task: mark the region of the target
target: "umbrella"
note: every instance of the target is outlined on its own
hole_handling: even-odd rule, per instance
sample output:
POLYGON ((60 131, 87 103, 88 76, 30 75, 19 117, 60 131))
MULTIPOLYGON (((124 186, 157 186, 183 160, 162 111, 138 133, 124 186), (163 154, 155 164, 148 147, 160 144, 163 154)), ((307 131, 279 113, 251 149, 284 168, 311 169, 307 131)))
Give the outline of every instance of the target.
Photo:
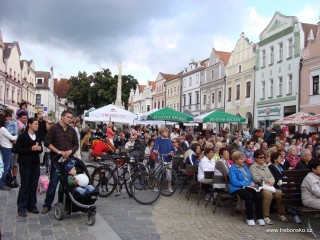
POLYGON ((193 117, 190 116, 186 114, 179 112, 168 107, 166 107, 153 112, 144 116, 143 118, 146 120, 152 120, 178 122, 188 122, 193 121, 193 117))
POLYGON ((199 123, 205 123, 210 122, 221 123, 244 122, 246 121, 246 119, 239 116, 216 110, 214 110, 214 111, 197 116, 194 120, 199 123))
POLYGON ((89 112, 86 112, 85 115, 84 119, 85 121, 89 121, 98 122, 98 121, 105 122, 109 121, 113 122, 124 123, 132 124, 133 120, 137 119, 137 115, 126 110, 111 104, 108 105, 89 112))
POLYGON ((305 125, 306 121, 311 117, 311 115, 303 112, 297 112, 297 113, 287 116, 280 120, 275 121, 274 124, 283 125, 305 125))
POLYGON ((306 121, 306 125, 308 125, 315 126, 320 125, 320 112, 319 114, 309 117, 306 121))

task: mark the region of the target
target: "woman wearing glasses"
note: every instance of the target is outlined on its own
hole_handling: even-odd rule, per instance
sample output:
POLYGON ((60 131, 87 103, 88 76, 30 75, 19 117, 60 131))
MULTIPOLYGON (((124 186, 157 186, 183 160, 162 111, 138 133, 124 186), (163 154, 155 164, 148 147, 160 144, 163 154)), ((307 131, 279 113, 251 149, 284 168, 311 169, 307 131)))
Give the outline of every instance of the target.
POLYGON ((277 209, 280 221, 285 222, 289 222, 285 215, 285 206, 282 202, 282 191, 274 188, 275 180, 267 165, 265 161, 265 152, 261 149, 259 149, 254 152, 254 156, 255 162, 251 165, 250 170, 253 179, 256 184, 262 185, 266 185, 266 189, 262 189, 261 194, 262 192, 263 206, 263 213, 265 224, 272 225, 273 223, 269 217, 270 207, 272 200, 276 200, 277 205, 277 209))

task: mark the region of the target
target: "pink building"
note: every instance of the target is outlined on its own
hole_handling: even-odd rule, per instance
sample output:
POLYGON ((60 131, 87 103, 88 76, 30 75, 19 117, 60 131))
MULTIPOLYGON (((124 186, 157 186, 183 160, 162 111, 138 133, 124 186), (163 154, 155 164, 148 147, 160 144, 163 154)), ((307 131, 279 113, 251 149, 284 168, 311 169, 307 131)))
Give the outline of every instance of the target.
POLYGON ((172 79, 176 77, 176 75, 172 74, 168 74, 162 73, 160 72, 155 82, 155 90, 153 96, 153 104, 152 109, 158 108, 159 109, 166 107, 166 94, 165 96, 166 91, 164 83, 167 81, 172 79))
POLYGON ((317 114, 320 113, 320 85, 319 81, 320 71, 320 23, 318 23, 318 26, 310 25, 305 33, 308 34, 307 43, 305 47, 302 52, 302 63, 300 75, 300 110, 307 113, 317 114))

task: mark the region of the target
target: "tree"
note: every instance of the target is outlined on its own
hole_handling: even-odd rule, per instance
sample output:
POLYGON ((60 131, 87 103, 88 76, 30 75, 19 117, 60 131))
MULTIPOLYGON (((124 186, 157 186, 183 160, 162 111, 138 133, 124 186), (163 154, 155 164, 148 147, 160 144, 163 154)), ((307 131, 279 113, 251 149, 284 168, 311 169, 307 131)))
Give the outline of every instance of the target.
MULTIPOLYGON (((92 107, 99 108, 106 105, 114 103, 116 99, 118 76, 116 74, 113 78, 110 69, 103 69, 99 72, 96 72, 89 76, 84 72, 83 73, 79 72, 77 77, 72 77, 69 79, 70 83, 70 87, 68 93, 68 101, 73 102, 78 113, 81 114, 92 107)), ((138 82, 133 76, 129 75, 122 75, 122 94, 121 99, 127 109, 128 104, 128 100, 131 88, 135 88, 138 82)))

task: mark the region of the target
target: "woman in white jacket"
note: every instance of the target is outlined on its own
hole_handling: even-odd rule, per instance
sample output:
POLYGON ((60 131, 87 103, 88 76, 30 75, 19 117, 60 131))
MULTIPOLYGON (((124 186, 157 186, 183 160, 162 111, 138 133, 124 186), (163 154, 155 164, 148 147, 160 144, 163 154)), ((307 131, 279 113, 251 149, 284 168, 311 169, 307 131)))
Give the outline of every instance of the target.
POLYGON ((1 151, 4 170, 3 176, 0 180, 0 190, 8 190, 11 188, 6 187, 5 183, 7 175, 11 170, 13 158, 12 160, 12 148, 13 146, 12 141, 16 141, 17 140, 17 136, 12 136, 9 132, 5 127, 5 116, 2 114, 0 114, 0 151, 1 151))
POLYGON ((310 171, 304 179, 301 185, 301 191, 302 197, 301 195, 303 205, 307 207, 315 208, 316 209, 320 209, 320 161, 317 159, 312 159, 308 164, 309 169, 310 171))

